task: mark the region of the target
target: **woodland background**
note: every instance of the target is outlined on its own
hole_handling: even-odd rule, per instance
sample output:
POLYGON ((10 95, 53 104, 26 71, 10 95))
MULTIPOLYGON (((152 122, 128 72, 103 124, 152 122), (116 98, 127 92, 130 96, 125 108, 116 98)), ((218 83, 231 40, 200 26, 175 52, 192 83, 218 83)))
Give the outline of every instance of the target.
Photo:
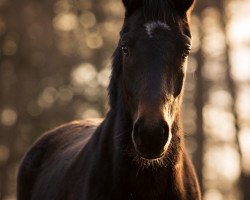
MULTIPOLYGON (((0 0, 0 200, 15 200, 16 171, 21 158, 27 149, 42 132, 69 121, 90 117, 103 117, 108 109, 106 88, 108 84, 110 71, 110 58, 118 40, 118 35, 123 19, 123 8, 120 0, 0 0)), ((250 27, 250 0, 198 0, 191 19, 192 24, 193 42, 192 53, 189 60, 183 109, 187 146, 196 166, 205 200, 250 200, 250 27)))

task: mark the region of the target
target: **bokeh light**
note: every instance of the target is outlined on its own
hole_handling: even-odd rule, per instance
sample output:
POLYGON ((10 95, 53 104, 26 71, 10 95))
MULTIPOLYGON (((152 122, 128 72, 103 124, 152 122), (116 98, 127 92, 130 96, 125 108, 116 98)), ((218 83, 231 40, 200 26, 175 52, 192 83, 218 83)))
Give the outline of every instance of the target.
POLYGON ((12 108, 4 108, 1 113, 0 118, 1 123, 5 126, 12 126, 16 123, 17 119, 17 112, 12 108))

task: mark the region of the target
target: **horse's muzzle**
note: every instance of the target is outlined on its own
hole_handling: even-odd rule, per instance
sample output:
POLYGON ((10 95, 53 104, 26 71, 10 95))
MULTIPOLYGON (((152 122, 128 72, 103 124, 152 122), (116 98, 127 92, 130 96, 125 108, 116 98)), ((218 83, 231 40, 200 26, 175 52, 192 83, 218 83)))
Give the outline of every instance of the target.
POLYGON ((157 123, 146 124, 144 119, 139 118, 134 125, 132 136, 132 140, 136 151, 140 156, 146 159, 156 159, 162 157, 164 154, 166 149, 166 145, 170 142, 167 141, 170 139, 169 134, 169 127, 167 123, 165 120, 161 120, 157 123))

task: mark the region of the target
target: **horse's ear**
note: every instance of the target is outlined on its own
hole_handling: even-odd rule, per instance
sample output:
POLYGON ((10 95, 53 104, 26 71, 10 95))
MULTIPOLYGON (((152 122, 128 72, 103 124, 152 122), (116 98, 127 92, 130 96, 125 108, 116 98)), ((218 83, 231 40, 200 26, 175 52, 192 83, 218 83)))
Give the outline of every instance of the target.
POLYGON ((175 4, 176 8, 182 12, 187 12, 191 7, 192 9, 193 3, 194 5, 195 0, 173 0, 171 1, 175 4))
POLYGON ((123 3, 127 11, 128 9, 129 11, 131 4, 131 0, 122 0, 123 3))
POLYGON ((127 14, 131 14, 132 13, 141 6, 142 6, 142 0, 122 0, 123 3, 125 7, 126 11, 127 14))

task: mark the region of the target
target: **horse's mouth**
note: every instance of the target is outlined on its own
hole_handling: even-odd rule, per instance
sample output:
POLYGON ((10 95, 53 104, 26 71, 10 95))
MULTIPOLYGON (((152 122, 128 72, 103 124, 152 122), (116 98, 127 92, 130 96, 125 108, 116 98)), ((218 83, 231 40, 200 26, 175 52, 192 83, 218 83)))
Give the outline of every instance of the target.
POLYGON ((139 167, 143 169, 148 168, 155 168, 153 169, 165 167, 168 165, 168 160, 166 158, 166 152, 162 152, 162 153, 157 155, 155 154, 144 154, 137 152, 135 152, 135 155, 133 160, 139 167))
POLYGON ((144 147, 140 146, 139 148, 134 142, 133 145, 134 149, 134 153, 139 157, 146 160, 152 160, 161 159, 166 156, 168 150, 170 145, 170 142, 172 138, 172 134, 170 132, 170 136, 169 139, 166 144, 162 147, 158 147, 153 149, 148 149, 144 147))
POLYGON ((151 160, 160 159, 164 156, 165 152, 163 150, 160 154, 148 153, 142 153, 136 150, 136 152, 138 155, 139 156, 143 159, 147 160, 151 160))
POLYGON ((135 146, 137 145, 133 145, 134 148, 133 153, 134 157, 133 160, 139 166, 144 169, 145 168, 150 168, 152 167, 156 169, 156 168, 160 168, 165 167, 169 164, 168 154, 170 141, 160 150, 158 148, 158 151, 148 151, 141 149, 139 149, 135 146))

